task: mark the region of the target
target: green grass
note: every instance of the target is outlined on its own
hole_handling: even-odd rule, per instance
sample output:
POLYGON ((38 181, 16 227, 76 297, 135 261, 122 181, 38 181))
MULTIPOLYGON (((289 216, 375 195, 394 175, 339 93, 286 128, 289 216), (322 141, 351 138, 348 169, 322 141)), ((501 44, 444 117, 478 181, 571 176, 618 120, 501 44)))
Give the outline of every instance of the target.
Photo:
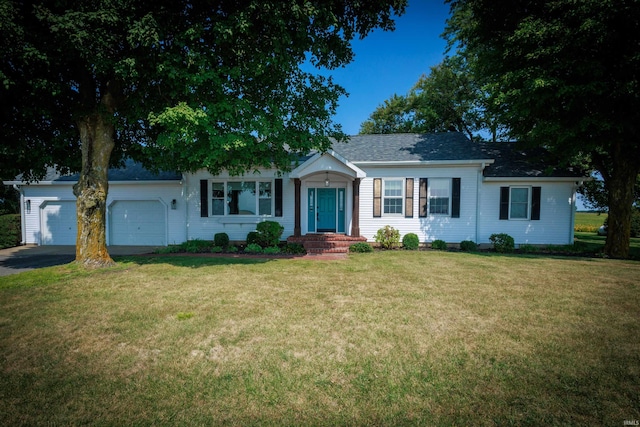
POLYGON ((0 425, 439 425, 614 425, 640 418, 640 263, 632 261, 431 251, 391 251, 352 255, 341 261, 240 259, 160 256, 121 258, 114 268, 88 272, 70 264, 0 278, 0 425))
POLYGON ((600 226, 602 226, 608 215, 607 213, 585 212, 576 212, 575 217, 575 221, 574 230, 578 232, 596 232, 600 226))

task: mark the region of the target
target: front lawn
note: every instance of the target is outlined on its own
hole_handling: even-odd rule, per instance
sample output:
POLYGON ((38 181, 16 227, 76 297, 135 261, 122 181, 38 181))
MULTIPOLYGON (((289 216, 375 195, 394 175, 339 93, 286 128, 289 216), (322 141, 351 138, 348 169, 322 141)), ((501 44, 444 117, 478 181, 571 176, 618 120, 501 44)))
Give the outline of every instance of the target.
POLYGON ((246 259, 160 256, 120 258, 114 268, 89 273, 69 264, 0 278, 0 425, 519 425, 622 425, 640 418, 640 263, 634 261, 425 251, 392 251, 350 255, 342 261, 318 261, 303 259, 246 259))

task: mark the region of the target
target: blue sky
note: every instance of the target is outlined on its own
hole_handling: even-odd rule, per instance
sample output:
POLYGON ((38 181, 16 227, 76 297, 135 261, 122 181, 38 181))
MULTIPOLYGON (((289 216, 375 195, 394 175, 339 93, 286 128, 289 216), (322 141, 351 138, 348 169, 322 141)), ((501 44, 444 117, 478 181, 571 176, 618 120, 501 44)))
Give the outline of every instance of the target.
POLYGON ((346 135, 353 135, 358 133, 361 125, 377 107, 394 94, 405 95, 423 74, 429 73, 429 68, 443 61, 446 43, 440 36, 444 30, 445 22, 449 14, 449 6, 438 0, 409 0, 409 4, 404 15, 396 19, 396 30, 392 32, 376 31, 362 40, 355 40, 353 44, 355 59, 345 67, 321 74, 332 75, 336 83, 344 87, 350 96, 340 98, 340 105, 334 118, 335 122, 341 124, 346 135))

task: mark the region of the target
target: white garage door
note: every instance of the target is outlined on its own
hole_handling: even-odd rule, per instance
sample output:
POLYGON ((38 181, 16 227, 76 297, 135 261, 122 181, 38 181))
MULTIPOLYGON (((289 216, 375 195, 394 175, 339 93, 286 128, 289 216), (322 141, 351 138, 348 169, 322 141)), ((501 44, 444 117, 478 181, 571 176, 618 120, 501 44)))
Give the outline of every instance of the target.
POLYGON ((77 232, 76 209, 76 201, 47 201, 41 208, 41 245, 75 245, 77 232))
POLYGON ((110 245, 130 245, 153 246, 161 246, 166 244, 166 210, 164 205, 158 201, 116 201, 111 205, 110 212, 110 245))

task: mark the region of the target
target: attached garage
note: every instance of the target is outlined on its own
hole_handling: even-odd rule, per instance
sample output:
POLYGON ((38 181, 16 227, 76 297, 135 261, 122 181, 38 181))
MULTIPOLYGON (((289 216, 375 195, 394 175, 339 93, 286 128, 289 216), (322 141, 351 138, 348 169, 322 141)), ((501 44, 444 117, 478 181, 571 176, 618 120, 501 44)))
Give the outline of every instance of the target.
POLYGON ((110 245, 127 245, 160 246, 166 245, 167 221, 166 215, 167 211, 166 205, 158 200, 116 200, 110 206, 109 212, 110 228, 110 245))
POLYGON ((40 207, 41 234, 40 239, 40 244, 45 245, 75 245, 77 233, 76 210, 76 201, 45 201, 40 207))

